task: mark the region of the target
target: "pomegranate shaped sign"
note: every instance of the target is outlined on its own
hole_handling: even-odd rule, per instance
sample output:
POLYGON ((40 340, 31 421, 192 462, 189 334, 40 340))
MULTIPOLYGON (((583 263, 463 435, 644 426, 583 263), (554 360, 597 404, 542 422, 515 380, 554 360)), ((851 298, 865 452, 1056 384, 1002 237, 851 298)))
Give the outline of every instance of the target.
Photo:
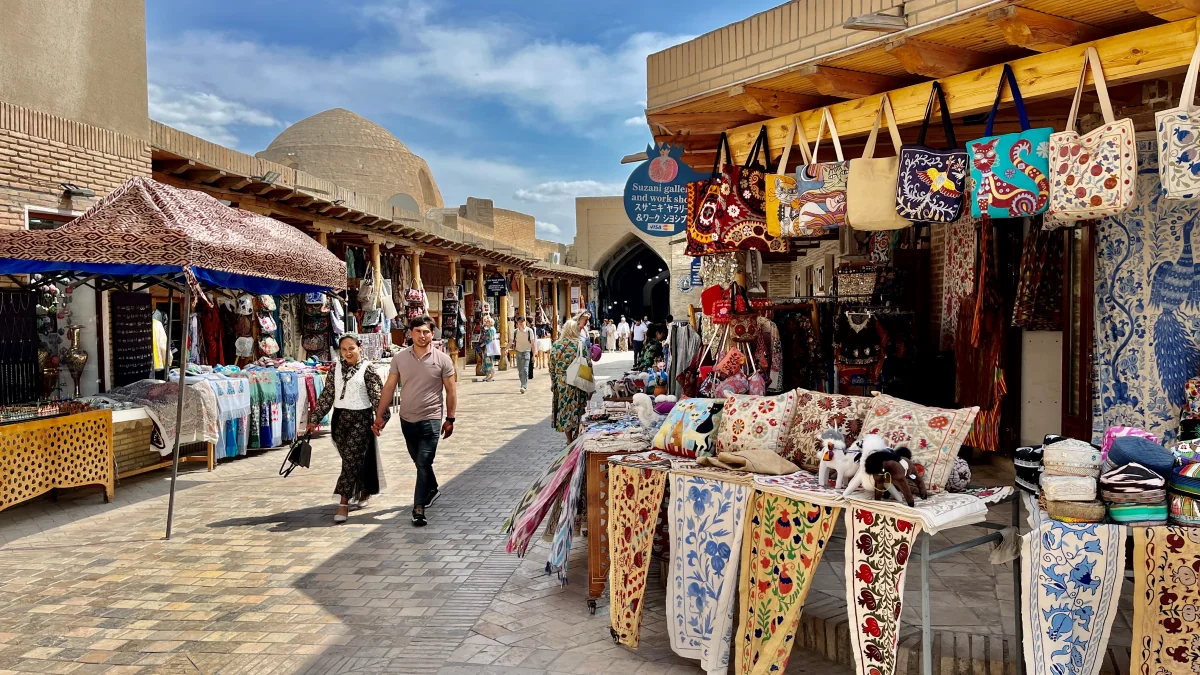
POLYGON ((649 158, 634 169, 625 187, 624 202, 627 215, 637 229, 653 236, 671 236, 684 232, 686 228, 686 183, 707 179, 708 175, 695 172, 681 159, 683 147, 664 144, 647 147, 646 153, 649 158))

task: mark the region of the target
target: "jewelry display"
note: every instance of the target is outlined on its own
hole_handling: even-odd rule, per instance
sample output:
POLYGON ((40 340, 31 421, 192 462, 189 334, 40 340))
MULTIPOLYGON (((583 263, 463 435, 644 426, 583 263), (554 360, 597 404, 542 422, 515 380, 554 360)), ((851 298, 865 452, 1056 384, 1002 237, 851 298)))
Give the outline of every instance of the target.
POLYGON ((24 403, 41 398, 41 374, 39 368, 38 305, 37 293, 25 291, 0 291, 0 404, 24 403))
POLYGON ((153 368, 152 317, 151 299, 148 294, 112 292, 109 297, 111 319, 113 387, 125 386, 148 378, 153 368))

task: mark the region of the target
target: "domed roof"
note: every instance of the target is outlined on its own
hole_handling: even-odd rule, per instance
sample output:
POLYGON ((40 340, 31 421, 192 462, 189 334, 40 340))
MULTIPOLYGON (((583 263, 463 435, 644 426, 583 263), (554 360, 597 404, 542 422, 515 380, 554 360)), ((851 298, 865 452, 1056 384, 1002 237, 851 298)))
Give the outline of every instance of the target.
POLYGON ((381 126, 349 110, 336 108, 306 118, 286 128, 257 157, 277 162, 334 182, 357 193, 377 196, 410 211, 414 202, 422 211, 443 206, 442 199, 427 163, 412 152, 390 132, 381 126))

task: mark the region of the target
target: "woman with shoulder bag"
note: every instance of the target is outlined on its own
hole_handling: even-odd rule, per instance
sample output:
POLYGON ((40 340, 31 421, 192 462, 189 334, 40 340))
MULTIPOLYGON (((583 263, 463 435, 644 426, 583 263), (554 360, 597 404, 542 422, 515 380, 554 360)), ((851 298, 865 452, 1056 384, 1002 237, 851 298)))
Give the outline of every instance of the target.
POLYGON ((578 434, 579 426, 592 392, 579 388, 570 382, 568 376, 573 364, 579 359, 583 359, 590 371, 592 361, 588 357, 589 352, 581 335, 581 326, 586 326, 589 316, 586 312, 582 312, 574 319, 569 320, 562 326, 559 337, 551 349, 549 361, 549 369, 552 382, 552 415, 555 429, 566 434, 567 442, 572 442, 578 434))

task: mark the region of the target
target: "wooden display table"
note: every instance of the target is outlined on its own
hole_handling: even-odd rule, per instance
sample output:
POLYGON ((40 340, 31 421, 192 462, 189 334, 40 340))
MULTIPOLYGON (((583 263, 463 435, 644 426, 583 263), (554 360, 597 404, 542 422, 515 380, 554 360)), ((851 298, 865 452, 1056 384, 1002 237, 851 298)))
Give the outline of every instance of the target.
POLYGON ((114 495, 114 461, 111 410, 100 410, 83 413, 16 423, 0 426, 0 510, 56 489, 96 485, 104 487, 106 503, 114 495))

